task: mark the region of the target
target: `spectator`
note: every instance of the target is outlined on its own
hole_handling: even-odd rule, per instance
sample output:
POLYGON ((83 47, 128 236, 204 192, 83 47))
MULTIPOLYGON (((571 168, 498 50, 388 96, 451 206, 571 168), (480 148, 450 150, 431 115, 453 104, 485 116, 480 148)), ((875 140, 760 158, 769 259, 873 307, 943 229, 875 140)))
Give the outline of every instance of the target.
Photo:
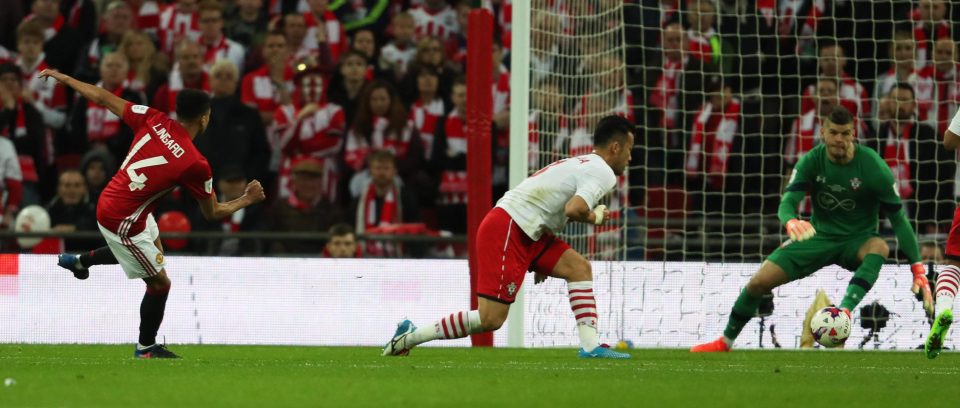
POLYGON ((124 0, 130 6, 134 16, 134 26, 140 31, 152 38, 158 38, 158 30, 160 18, 160 7, 157 1, 153 0, 124 0))
POLYGON ((910 31, 896 31, 890 44, 889 51, 889 55, 893 56, 893 64, 887 72, 878 76, 876 82, 876 86, 873 94, 875 98, 880 98, 883 96, 888 95, 895 85, 899 83, 906 83, 912 86, 916 85, 917 79, 915 64, 916 44, 910 31))
POLYGON ((129 82, 128 87, 133 90, 141 92, 151 97, 167 78, 169 73, 169 61, 166 55, 162 53, 158 53, 152 41, 145 33, 138 31, 128 31, 124 36, 118 49, 127 58, 130 71, 127 78, 129 82))
POLYGON ((415 23, 415 33, 417 38, 430 37, 436 37, 443 41, 449 40, 460 32, 457 13, 445 0, 423 0, 423 4, 410 10, 410 13, 414 19, 415 23))
POLYGON ((297 74, 296 82, 299 86, 295 95, 293 104, 285 105, 277 110, 274 129, 273 144, 281 154, 279 186, 279 197, 286 197, 291 192, 291 167, 294 162, 304 157, 309 157, 324 167, 320 186, 323 199, 330 202, 337 202, 341 173, 340 168, 340 154, 343 148, 346 120, 342 108, 337 104, 327 102, 325 95, 326 91, 326 83, 320 71, 315 69, 309 69, 297 74))
POLYGON ((716 11, 715 6, 710 0, 692 0, 688 3, 687 10, 687 21, 689 28, 688 35, 689 55, 706 63, 718 63, 721 55, 721 41, 719 35, 715 29, 716 11))
POLYGON ((911 13, 911 17, 914 21, 913 37, 916 42, 917 54, 916 52, 917 67, 920 68, 926 67, 930 56, 930 51, 933 47, 935 42, 941 39, 950 38, 951 32, 951 24, 946 18, 946 3, 942 0, 919 0, 919 6, 911 13))
POLYGON ((176 0, 174 5, 166 7, 159 15, 158 30, 159 43, 161 51, 167 54, 172 54, 180 43, 184 40, 191 43, 198 41, 202 33, 199 26, 198 7, 199 0, 176 0))
POLYGON ((268 31, 268 25, 269 21, 268 16, 263 7, 263 0, 236 0, 237 7, 230 13, 226 17, 225 30, 227 37, 240 44, 248 50, 253 50, 259 48, 263 43, 268 31))
POLYGON ((227 59, 233 63, 239 72, 244 72, 246 49, 238 43, 226 37, 223 32, 224 20, 221 5, 215 0, 204 0, 199 7, 198 16, 199 26, 201 33, 199 41, 203 48, 203 65, 205 70, 209 71, 213 64, 222 59, 227 59))
POLYGON ((122 0, 111 0, 106 6, 103 13, 100 32, 92 41, 85 45, 75 66, 74 77, 86 82, 94 83, 99 80, 100 59, 106 54, 115 52, 118 48, 124 35, 133 28, 135 22, 133 12, 128 4, 122 0))
MULTIPOLYGON (((401 81, 399 88, 407 104, 412 104, 417 95, 417 77, 412 73, 416 71, 422 66, 430 66, 436 68, 441 74, 440 78, 439 89, 440 94, 448 97, 452 83, 455 78, 455 69, 445 58, 444 50, 441 41, 434 37, 424 37, 418 41, 416 54, 413 62, 409 67, 406 75, 401 81)), ((494 64, 495 68, 499 67, 499 64, 494 64)))
POLYGON ((37 21, 27 21, 18 28, 17 46, 20 57, 16 60, 22 73, 22 80, 28 91, 21 94, 24 101, 34 107, 41 115, 45 125, 54 129, 61 129, 66 122, 67 98, 65 87, 54 81, 47 81, 37 77, 41 71, 50 67, 46 61, 46 55, 43 51, 43 42, 44 34, 42 26, 37 21))
POLYGON ((663 52, 661 73, 651 92, 649 104, 654 108, 654 122, 657 127, 667 130, 677 129, 682 122, 680 117, 682 112, 678 103, 679 83, 686 65, 687 59, 684 53, 686 38, 679 23, 674 23, 666 26, 663 31, 661 45, 663 52))
POLYGON ((235 165, 241 166, 245 174, 254 179, 265 179, 269 162, 269 147, 264 127, 256 110, 241 103, 236 94, 238 79, 238 69, 228 60, 219 60, 210 70, 212 97, 210 105, 211 113, 209 124, 205 132, 192 141, 209 163, 214 175, 219 175, 222 170, 235 165))
MULTIPOLYGON (((465 72, 466 65, 467 41, 467 36, 469 24, 469 16, 472 6, 466 1, 458 1, 454 6, 457 16, 458 23, 461 28, 460 32, 451 38, 447 40, 445 45, 446 49, 447 59, 461 72, 465 72)), ((531 51, 535 50, 534 47, 531 51)))
MULTIPOLYGON (((419 208, 416 195, 406 188, 397 174, 396 158, 390 150, 375 150, 367 156, 368 171, 359 174, 351 182, 351 188, 356 198, 352 206, 356 215, 356 232, 363 235, 372 228, 384 227, 417 221, 419 217, 419 208)), ((400 245, 390 245, 379 242, 367 242, 364 253, 373 256, 395 256, 401 253, 400 245)))
POLYGON ((116 167, 117 163, 108 152, 102 149, 92 149, 85 154, 81 160, 81 170, 87 183, 87 190, 90 197, 90 201, 94 203, 98 202, 99 196, 116 171, 116 167))
POLYGON ((92 38, 96 17, 92 2, 80 0, 67 1, 53 0, 34 0, 31 5, 31 14, 25 17, 23 21, 37 25, 43 33, 43 49, 46 53, 47 62, 53 67, 71 74, 81 46, 92 38), (64 11, 69 11, 70 15, 64 15, 64 11))
POLYGON ((866 142, 890 165, 899 195, 906 203, 908 214, 921 232, 932 233, 937 231, 942 223, 949 222, 953 204, 953 177, 956 169, 953 155, 944 149, 934 129, 928 125, 917 121, 915 112, 917 106, 915 90, 908 84, 901 83, 894 85, 889 97, 893 104, 893 117, 881 125, 875 138, 866 142))
POLYGON ((203 64, 201 47, 197 42, 183 41, 176 47, 176 67, 171 71, 167 83, 158 88, 152 100, 151 106, 170 115, 173 119, 176 114, 175 109, 176 95, 183 89, 197 89, 210 92, 209 76, 203 69, 203 64))
POLYGON ((347 123, 352 123, 354 118, 355 113, 358 108, 358 100, 361 99, 361 94, 364 89, 367 64, 365 57, 358 52, 352 50, 345 53, 339 65, 337 74, 332 79, 327 93, 329 101, 337 104, 344 109, 345 117, 347 123))
POLYGON ((329 258, 360 258, 360 253, 353 227, 345 223, 340 223, 332 226, 328 231, 329 239, 324 248, 322 256, 329 258))
POLYGON ((41 115, 31 104, 25 102, 22 96, 24 92, 22 77, 22 72, 18 66, 13 64, 2 64, 0 68, 0 94, 2 105, 0 112, 0 137, 7 138, 13 142, 18 158, 22 175, 23 187, 23 205, 38 204, 53 196, 47 192, 54 186, 49 186, 50 177, 43 153, 43 148, 46 132, 41 115))
POLYGON ((393 35, 393 39, 384 46, 381 50, 379 62, 379 67, 382 71, 392 73, 391 80, 398 81, 406 74, 408 67, 416 52, 416 45, 413 38, 415 27, 413 17, 407 12, 403 12, 395 15, 391 22, 393 35))
POLYGON ((365 72, 365 79, 369 81, 377 77, 387 79, 382 75, 377 75, 377 47, 374 33, 367 29, 362 29, 355 32, 352 39, 351 49, 357 51, 364 56, 367 62, 367 68, 365 72))
POLYGON ((416 130, 423 144, 424 155, 426 160, 431 160, 433 141, 438 125, 442 123, 440 120, 447 112, 446 104, 439 93, 440 72, 435 68, 428 66, 419 67, 417 77, 418 97, 413 104, 410 115, 416 130))
POLYGON ((920 255, 924 263, 933 263, 941 266, 944 262, 944 256, 943 251, 940 246, 936 241, 924 241, 920 243, 920 255))
POLYGON ((739 100, 733 97, 732 86, 729 82, 725 83, 719 75, 711 75, 706 85, 706 89, 708 100, 696 115, 696 119, 693 126, 691 140, 687 158, 686 169, 688 179, 704 179, 707 190, 709 204, 705 204, 705 208, 718 209, 723 206, 712 205, 718 195, 710 194, 711 190, 714 192, 723 191, 728 173, 731 167, 730 159, 735 156, 736 137, 739 132, 741 106, 739 100))
MULTIPOLYGON (((208 221, 199 213, 199 208, 195 208, 192 213, 191 222, 194 230, 219 231, 230 233, 256 231, 262 229, 264 212, 262 205, 258 203, 236 211, 230 216, 220 220, 208 221)), ((241 198, 249 181, 243 167, 239 164, 234 163, 227 165, 214 174, 218 177, 215 190, 221 203, 241 198)), ((259 244, 256 240, 230 238, 219 240, 204 240, 207 248, 205 253, 220 256, 247 256, 260 253, 259 244)))
POLYGON ((294 60, 298 60, 309 57, 318 48, 311 45, 316 42, 316 36, 312 35, 308 41, 307 36, 308 32, 304 14, 286 14, 281 19, 283 32, 286 37, 286 43, 289 55, 292 55, 294 60))
MULTIPOLYGON (((17 152, 9 137, 0 137, 0 230, 6 229, 13 224, 14 218, 20 207, 23 196, 23 179, 17 152)), ((3 83, 16 75, 10 74, 3 76, 3 65, 0 65, 0 104, 2 104, 0 112, 0 126, 6 126, 4 114, 6 104, 12 97, 7 91, 7 86, 3 83)))
MULTIPOLYGON (((566 125, 567 119, 564 112, 563 97, 560 86, 554 81, 548 78, 534 87, 532 94, 532 102, 530 114, 528 118, 529 134, 529 150, 530 154, 528 162, 530 172, 537 171, 545 165, 561 158, 561 152, 569 151, 557 143, 559 134, 566 125)), ((567 156, 563 152, 563 157, 567 156)))
MULTIPOLYGON (((560 54, 559 44, 560 30, 559 18, 555 15, 547 13, 540 13, 534 21, 534 27, 531 37, 530 63, 531 67, 531 83, 536 83, 542 81, 546 76, 557 73, 560 68, 556 56, 560 54)), ((499 64, 499 61, 495 61, 494 64, 499 64)))
POLYGON ((812 98, 816 105, 804 112, 802 116, 794 120, 784 153, 784 160, 791 167, 796 164, 800 157, 813 148, 820 141, 821 131, 820 118, 829 115, 833 108, 841 103, 838 94, 837 83, 834 79, 823 77, 816 83, 816 95, 812 98))
MULTIPOLYGON (((78 231, 97 231, 95 204, 90 201, 85 180, 82 173, 76 169, 67 169, 60 173, 57 189, 57 196, 46 206, 53 232, 70 233, 78 231)), ((64 239, 64 249, 71 252, 92 250, 103 244, 99 240, 81 239, 64 239)))
POLYGON ((266 37, 262 51, 265 64, 261 67, 249 73, 244 76, 241 94, 241 100, 247 105, 257 109, 264 124, 269 125, 273 120, 274 115, 279 106, 289 103, 290 95, 294 89, 293 79, 294 74, 289 62, 289 55, 286 43, 286 37, 278 32, 271 32, 266 37))
POLYGON ((942 38, 935 41, 932 63, 923 68, 918 72, 917 95, 927 94, 929 101, 925 106, 921 103, 920 109, 926 108, 925 116, 928 124, 935 127, 938 135, 942 135, 947 129, 950 120, 954 115, 957 109, 957 105, 960 100, 960 78, 958 78, 957 48, 953 40, 949 38, 942 38))
POLYGON ((328 9, 328 0, 307 0, 309 7, 309 11, 303 14, 307 30, 305 47, 313 53, 317 52, 319 45, 316 41, 318 37, 315 31, 322 30, 326 32, 319 38, 324 38, 329 48, 330 54, 333 61, 339 61, 340 57, 348 48, 347 38, 344 28, 334 13, 328 9))
POLYGON ((406 110, 394 87, 385 81, 378 79, 368 85, 363 92, 356 116, 351 125, 347 136, 344 154, 344 160, 349 169, 355 172, 362 170, 367 161, 366 157, 371 151, 383 149, 392 152, 403 177, 409 175, 419 166, 419 160, 422 156, 422 146, 416 138, 415 132, 406 110))
MULTIPOLYGON (((123 161, 133 139, 132 130, 106 108, 78 96, 73 107, 67 133, 69 137, 59 138, 56 148, 59 156, 69 155, 73 166, 79 165, 81 156, 91 147, 107 149, 117 162, 123 161)), ((105 55, 101 60, 98 86, 113 92, 122 98, 135 104, 147 104, 146 97, 141 93, 124 85, 130 83, 126 79, 129 68, 126 58, 121 53, 113 52, 105 55)))
MULTIPOLYGON (((322 180, 325 166, 314 158, 303 158, 292 165, 293 192, 285 199, 279 200, 270 210, 268 216, 268 225, 270 231, 295 232, 313 232, 326 230, 332 225, 345 219, 345 214, 338 206, 322 198, 322 180)), ((321 246, 318 242, 310 240, 274 240, 271 244, 271 254, 315 254, 321 252, 321 246)))
MULTIPOLYGON (((844 106, 853 114, 860 117, 861 125, 865 123, 867 115, 872 112, 866 89, 858 82, 849 76, 845 71, 847 61, 844 49, 835 43, 827 43, 821 46, 817 62, 819 67, 819 78, 837 80, 839 98, 844 101, 844 106)), ((817 84, 812 84, 804 90, 801 106, 801 113, 807 112, 816 107, 816 101, 812 99, 816 91, 817 84)))
POLYGON ((433 155, 440 174, 439 195, 437 209, 440 229, 456 233, 466 233, 466 211, 468 182, 466 168, 467 147, 465 111, 466 107, 466 80, 461 77, 454 82, 451 98, 453 102, 453 108, 442 121, 442 131, 437 133, 433 155))

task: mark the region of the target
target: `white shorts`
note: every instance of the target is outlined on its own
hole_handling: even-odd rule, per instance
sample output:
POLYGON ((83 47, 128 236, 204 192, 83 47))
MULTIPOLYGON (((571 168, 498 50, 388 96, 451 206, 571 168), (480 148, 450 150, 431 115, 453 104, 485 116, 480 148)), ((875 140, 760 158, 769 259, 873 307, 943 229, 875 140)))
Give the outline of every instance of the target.
POLYGON ((159 235, 159 230, 156 222, 152 214, 147 214, 145 230, 132 237, 122 237, 104 227, 98 223, 99 228, 109 247, 129 279, 139 279, 156 276, 165 266, 163 253, 156 247, 155 242, 159 235))

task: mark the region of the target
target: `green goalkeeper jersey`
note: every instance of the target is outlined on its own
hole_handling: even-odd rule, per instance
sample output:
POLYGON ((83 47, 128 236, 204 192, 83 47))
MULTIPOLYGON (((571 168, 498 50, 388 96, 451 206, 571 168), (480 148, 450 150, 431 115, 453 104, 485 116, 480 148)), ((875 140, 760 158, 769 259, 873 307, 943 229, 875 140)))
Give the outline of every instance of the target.
POLYGON ((817 233, 829 236, 850 236, 877 232, 879 221, 879 212, 882 208, 888 214, 896 213, 902 206, 891 170, 881 157, 873 150, 865 146, 855 145, 856 151, 852 160, 845 164, 837 164, 829 160, 825 144, 820 144, 802 156, 795 168, 788 183, 787 192, 809 192, 813 210, 811 222, 817 233))

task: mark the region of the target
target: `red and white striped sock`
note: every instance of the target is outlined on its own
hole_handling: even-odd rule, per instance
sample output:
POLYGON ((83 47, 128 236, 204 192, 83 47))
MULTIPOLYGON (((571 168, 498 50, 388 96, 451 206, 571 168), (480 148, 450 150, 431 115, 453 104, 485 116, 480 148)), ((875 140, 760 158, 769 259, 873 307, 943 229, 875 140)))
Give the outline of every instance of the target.
POLYGON ((432 325, 424 326, 417 329, 406 338, 405 343, 406 348, 410 348, 419 344, 433 340, 442 339, 454 339, 461 338, 480 331, 480 318, 478 309, 470 311, 462 311, 453 313, 437 321, 432 325))
POLYGON ((568 293, 572 311, 573 311, 576 321, 578 334, 582 348, 587 351, 591 351, 600 345, 599 336, 597 326, 597 315, 596 302, 594 297, 592 281, 582 281, 580 282, 568 282, 568 293))
POLYGON ((960 268, 950 265, 942 268, 939 273, 936 284, 936 290, 935 294, 936 298, 935 308, 935 312, 938 316, 943 310, 952 309, 956 294, 960 285, 960 268))

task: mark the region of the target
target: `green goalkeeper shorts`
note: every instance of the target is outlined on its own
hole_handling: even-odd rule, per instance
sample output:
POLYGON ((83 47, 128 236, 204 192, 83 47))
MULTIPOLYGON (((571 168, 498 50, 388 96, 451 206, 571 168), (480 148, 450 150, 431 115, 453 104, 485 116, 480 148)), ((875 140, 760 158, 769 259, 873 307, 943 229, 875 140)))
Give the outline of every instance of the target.
POLYGON ((850 237, 830 237, 822 235, 816 235, 810 239, 800 242, 788 241, 768 256, 767 260, 781 267, 792 281, 804 278, 824 267, 835 264, 853 272, 861 265, 857 255, 860 249, 869 239, 878 236, 877 234, 864 234, 850 237))

